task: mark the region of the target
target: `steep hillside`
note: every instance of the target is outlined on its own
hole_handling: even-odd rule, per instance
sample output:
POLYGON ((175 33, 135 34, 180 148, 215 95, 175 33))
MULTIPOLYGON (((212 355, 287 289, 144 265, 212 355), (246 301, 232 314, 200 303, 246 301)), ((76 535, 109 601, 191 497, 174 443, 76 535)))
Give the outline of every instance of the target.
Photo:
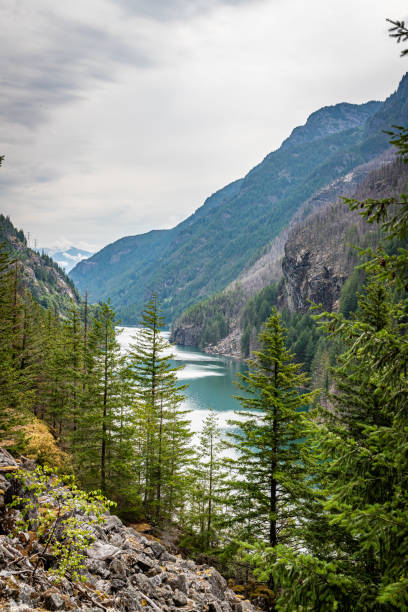
POLYGON ((35 300, 46 308, 53 308, 63 314, 69 307, 69 302, 73 300, 78 303, 80 298, 73 282, 58 265, 48 255, 39 253, 29 247, 23 231, 15 228, 9 217, 0 214, 0 244, 18 264, 21 283, 30 290, 35 300))
MULTIPOLYGON (((321 303, 326 311, 336 309, 342 287, 358 262, 358 255, 351 245, 363 246, 376 244, 380 238, 378 227, 367 223, 355 212, 342 203, 337 203, 314 215, 303 224, 292 230, 285 245, 285 253, 282 264, 284 282, 279 305, 293 312, 306 312, 309 308, 310 302, 321 303)), ((395 197, 408 190, 408 166, 399 159, 373 172, 357 189, 353 197, 360 200, 371 198, 377 199, 395 197)))
POLYGON ((279 149, 270 154, 243 179, 232 184, 210 197, 196 213, 172 230, 155 231, 139 236, 131 236, 111 244, 89 259, 77 265, 71 274, 81 291, 89 290, 92 301, 110 297, 125 322, 135 322, 150 292, 156 289, 162 301, 167 321, 172 321, 187 307, 220 291, 240 275, 249 262, 253 263, 263 254, 265 248, 289 223, 297 211, 309 198, 334 181, 349 174, 356 167, 371 160, 388 147, 388 137, 380 130, 388 129, 392 123, 405 123, 408 119, 408 76, 404 76, 397 92, 384 103, 372 102, 361 105, 341 104, 324 108, 310 116, 305 125, 295 129, 279 149))
POLYGON ((251 298, 255 298, 264 289, 282 278, 282 260, 284 256, 284 248, 290 234, 318 211, 336 202, 340 196, 352 196, 359 184, 363 182, 372 171, 393 160, 394 152, 391 148, 370 161, 357 167, 352 171, 319 191, 299 208, 290 222, 270 244, 265 247, 264 252, 253 264, 246 267, 236 280, 222 292, 187 309, 173 324, 171 338, 175 343, 205 347, 210 351, 237 356, 241 356, 241 339, 245 325, 243 319, 248 302, 251 298), (222 313, 223 324, 216 326, 211 322, 215 305, 217 305, 218 319, 222 313), (211 327, 212 333, 207 333, 211 327))
POLYGON ((225 291, 186 310, 173 326, 171 340, 175 343, 198 346, 212 353, 219 353, 239 357, 246 356, 256 340, 261 324, 269 316, 272 305, 278 305, 281 310, 287 309, 290 313, 305 313, 309 310, 310 302, 321 303, 326 310, 337 309, 342 288, 358 262, 357 252, 353 245, 363 247, 376 245, 381 238, 377 226, 368 224, 356 212, 351 212, 345 204, 334 196, 340 192, 345 196, 352 196, 358 199, 391 197, 408 190, 408 165, 394 159, 390 151, 371 162, 356 169, 348 182, 339 181, 304 205, 289 227, 279 239, 279 245, 285 243, 281 253, 275 241, 268 252, 225 291))
POLYGON ((117 516, 107 513, 98 521, 94 514, 87 513, 79 489, 72 493, 62 480, 57 480, 56 476, 48 476, 48 487, 43 496, 38 495, 35 485, 40 479, 31 460, 16 460, 4 449, 0 447, 0 573, 1 609, 18 612, 66 610, 89 612, 104 610, 108 612, 159 612, 179 610, 201 612, 255 612, 256 608, 248 601, 236 595, 216 569, 207 565, 201 565, 170 553, 157 538, 147 538, 131 527, 126 527, 117 516), (82 577, 76 576, 68 562, 63 566, 61 559, 64 548, 69 546, 75 536, 83 541, 83 549, 71 551, 67 558, 74 559, 74 567, 82 577), (30 513, 26 531, 16 524, 22 512, 11 507, 13 496, 20 497, 19 509, 30 503, 30 513), (29 532, 29 527, 35 524, 33 519, 44 515, 55 518, 54 532, 50 521, 42 521, 41 526, 51 542, 48 551, 38 528, 29 532), (23 477, 16 477, 20 472, 30 483, 30 488, 23 485, 23 477))

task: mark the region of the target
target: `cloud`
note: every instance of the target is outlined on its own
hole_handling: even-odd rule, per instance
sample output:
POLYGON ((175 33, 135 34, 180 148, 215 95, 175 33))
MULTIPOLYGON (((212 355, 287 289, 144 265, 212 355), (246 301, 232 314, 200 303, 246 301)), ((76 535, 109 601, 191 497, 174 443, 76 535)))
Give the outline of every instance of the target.
POLYGON ((133 15, 142 16, 159 20, 182 20, 194 17, 201 14, 207 13, 216 8, 224 5, 229 6, 237 6, 247 4, 254 4, 257 0, 118 0, 118 4, 127 12, 133 15))
POLYGON ((130 45, 108 29, 58 14, 52 6, 36 10, 31 2, 24 0, 15 7, 6 2, 2 8, 2 36, 0 40, 0 64, 1 84, 0 121, 32 128, 45 121, 54 110, 61 105, 68 105, 82 98, 96 81, 113 81, 119 67, 126 65, 142 68, 151 67, 152 61, 133 40, 130 45))
POLYGON ((123 236, 173 226, 197 208, 210 193, 245 174, 317 108, 342 101, 357 102, 384 98, 394 90, 407 66, 394 42, 388 39, 385 17, 405 18, 406 0, 393 0, 392 16, 381 0, 344 0, 343 4, 317 0, 307 3, 302 0, 95 0, 67 3, 52 0, 0 0, 2 35, 0 39, 1 96, 0 101, 0 153, 7 156, 0 172, 1 209, 46 247, 64 239, 67 244, 88 244, 92 250, 123 236))

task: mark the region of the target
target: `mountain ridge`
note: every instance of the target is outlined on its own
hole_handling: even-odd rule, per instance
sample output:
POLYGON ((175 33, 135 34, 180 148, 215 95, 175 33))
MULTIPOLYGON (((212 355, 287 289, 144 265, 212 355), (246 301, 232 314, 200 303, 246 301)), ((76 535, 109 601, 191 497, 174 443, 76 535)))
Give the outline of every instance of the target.
POLYGON ((171 322, 187 307, 220 291, 236 278, 248 264, 248 260, 257 261, 264 248, 285 227, 302 204, 326 185, 372 159, 388 147, 388 137, 380 131, 378 125, 389 129, 392 124, 408 119, 408 76, 404 75, 397 91, 384 102, 373 101, 360 105, 342 103, 321 109, 312 114, 304 126, 298 126, 280 148, 270 153, 244 177, 217 191, 188 218, 171 230, 157 230, 138 236, 128 236, 107 246, 88 260, 80 263, 72 270, 71 276, 81 291, 89 290, 91 300, 110 298, 125 323, 136 323, 145 303, 152 291, 156 291, 163 305, 165 317, 171 322), (324 118, 328 113, 334 120, 324 129, 324 118))
POLYGON ((0 215, 0 244, 10 257, 18 263, 20 270, 21 284, 29 289, 35 301, 46 308, 56 309, 61 314, 65 314, 71 306, 71 301, 79 305, 80 298, 74 284, 61 267, 46 253, 41 253, 30 248, 23 231, 16 228, 8 216, 0 215))

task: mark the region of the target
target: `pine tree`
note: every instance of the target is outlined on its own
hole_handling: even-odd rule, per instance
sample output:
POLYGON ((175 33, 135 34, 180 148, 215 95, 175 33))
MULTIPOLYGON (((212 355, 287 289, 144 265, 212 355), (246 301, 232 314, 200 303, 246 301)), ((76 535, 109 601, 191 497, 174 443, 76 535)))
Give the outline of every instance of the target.
POLYGON ((6 444, 13 449, 19 447, 23 442, 23 437, 17 427, 23 423, 27 415, 27 411, 24 405, 24 394, 19 386, 19 377, 17 351, 21 312, 20 300, 17 291, 17 280, 15 263, 10 258, 4 247, 0 251, 0 436, 2 444, 6 444))
POLYGON ((88 331, 86 383, 80 413, 75 415, 76 422, 75 447, 74 460, 82 482, 88 487, 97 487, 112 498, 121 500, 123 507, 127 498, 135 503, 135 489, 133 477, 133 439, 134 433, 133 416, 123 403, 127 401, 124 357, 120 355, 120 346, 116 338, 115 321, 115 314, 108 303, 99 304, 96 314, 88 331))
MULTIPOLYGON (((408 415, 407 411, 408 385, 408 299, 395 288, 407 285, 407 251, 401 248, 398 253, 387 255, 385 251, 374 252, 367 250, 361 253, 369 260, 363 265, 368 277, 365 294, 361 295, 355 316, 348 320, 338 313, 323 313, 325 332, 342 343, 345 349, 332 373, 336 387, 332 412, 319 411, 311 422, 309 435, 316 459, 314 471, 315 492, 321 501, 321 512, 308 527, 306 547, 310 554, 298 553, 291 549, 281 550, 279 559, 270 559, 273 573, 280 581, 282 588, 278 605, 280 610, 326 609, 368 610, 406 610, 408 606, 408 495, 408 415)), ((350 205, 371 222, 380 222, 387 239, 408 240, 408 214, 407 196, 402 195, 399 199, 360 202, 350 201, 350 205)))
MULTIPOLYGON (((297 542, 302 539, 299 534, 303 514, 302 505, 306 504, 308 495, 307 475, 302 457, 305 431, 303 412, 312 399, 313 394, 303 394, 298 391, 307 384, 306 376, 300 372, 300 365, 292 362, 293 357, 285 347, 285 331, 281 323, 280 316, 274 308, 273 314, 267 320, 259 337, 261 348, 255 352, 255 358, 248 361, 249 373, 241 376, 240 388, 246 393, 239 398, 245 410, 236 414, 241 418, 230 422, 237 431, 230 434, 234 441, 231 446, 236 456, 231 462, 236 476, 230 494, 233 518, 241 536, 251 542, 258 540, 273 549, 280 544, 297 542)), ((269 574, 269 584, 274 582, 269 574)))
POLYGON ((188 422, 184 417, 186 412, 179 408, 184 398, 182 392, 185 387, 177 383, 177 367, 172 367, 170 361, 174 355, 169 354, 169 345, 160 332, 164 324, 160 311, 156 295, 154 294, 144 310, 140 328, 129 351, 129 377, 134 390, 133 408, 138 429, 139 445, 139 473, 138 477, 142 491, 145 516, 157 525, 162 525, 164 521, 170 519, 174 509, 177 487, 179 495, 182 485, 176 477, 178 463, 187 452, 189 437, 188 422))
POLYGON ((224 446, 216 413, 211 408, 204 422, 200 434, 195 460, 192 468, 191 487, 191 492, 189 496, 189 510, 187 519, 189 530, 193 533, 194 547, 203 552, 217 547, 217 536, 221 529, 221 515, 224 508, 224 489, 226 477, 226 471, 221 453, 224 446))

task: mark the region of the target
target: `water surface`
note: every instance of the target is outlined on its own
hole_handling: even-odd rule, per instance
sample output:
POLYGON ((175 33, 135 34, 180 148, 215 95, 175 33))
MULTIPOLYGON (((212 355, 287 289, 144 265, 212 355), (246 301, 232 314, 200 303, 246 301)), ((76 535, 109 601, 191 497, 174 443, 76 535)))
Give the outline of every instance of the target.
MULTIPOLYGON (((185 366, 178 372, 178 378, 182 384, 189 385, 184 392, 185 397, 184 408, 191 411, 192 431, 198 431, 201 427, 202 422, 210 408, 217 412, 220 425, 225 430, 228 419, 234 418, 234 411, 241 409, 240 402, 231 396, 241 393, 234 383, 237 379, 237 373, 245 371, 246 367, 242 361, 227 357, 215 355, 209 355, 195 348, 176 345, 172 345, 171 350, 174 356, 173 364, 185 366)), ((132 336, 137 334, 137 327, 125 327, 119 337, 120 343, 124 349, 128 347, 132 336)), ((169 332, 163 332, 163 336, 168 340, 169 332)))

